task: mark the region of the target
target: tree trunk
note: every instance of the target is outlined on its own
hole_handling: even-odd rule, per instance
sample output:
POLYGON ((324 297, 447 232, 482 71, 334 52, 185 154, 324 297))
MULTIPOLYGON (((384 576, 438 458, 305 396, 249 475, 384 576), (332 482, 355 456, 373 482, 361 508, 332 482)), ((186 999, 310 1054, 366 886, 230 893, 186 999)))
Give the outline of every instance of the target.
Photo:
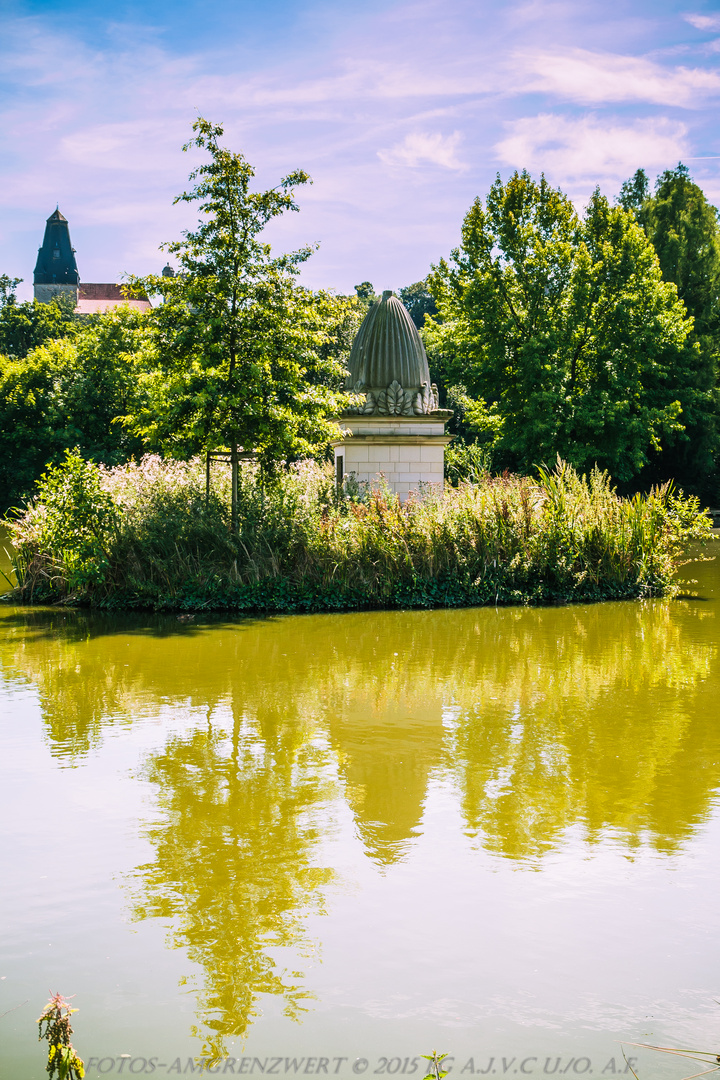
POLYGON ((231 530, 234 536, 239 534, 238 505, 238 447, 236 442, 231 443, 231 530))

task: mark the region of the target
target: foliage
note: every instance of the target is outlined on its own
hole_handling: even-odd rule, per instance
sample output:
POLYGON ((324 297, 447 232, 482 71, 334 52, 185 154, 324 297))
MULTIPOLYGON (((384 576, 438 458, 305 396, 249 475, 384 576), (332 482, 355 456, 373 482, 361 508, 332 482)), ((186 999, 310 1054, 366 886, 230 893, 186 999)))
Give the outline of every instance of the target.
POLYGON ((438 1054, 436 1050, 433 1050, 430 1055, 421 1055, 424 1059, 429 1061, 430 1065, 426 1074, 423 1080, 441 1080, 448 1075, 448 1071, 442 1068, 442 1064, 448 1053, 438 1054))
POLYGON ((468 394, 465 385, 457 384, 447 388, 446 394, 447 408, 453 411, 453 417, 448 421, 447 430, 462 439, 470 438, 491 449, 496 445, 502 432, 502 418, 498 412, 492 410, 483 399, 474 399, 468 394))
POLYGON ((558 453, 583 471, 598 465, 625 483, 637 477, 663 439, 682 432, 684 388, 689 384, 696 353, 683 347, 691 325, 672 283, 664 282, 653 248, 631 214, 620 207, 612 207, 596 190, 581 221, 568 198, 542 180, 537 184, 525 171, 493 185, 484 208, 478 198, 464 220, 461 246, 435 268, 429 279, 439 314, 426 320, 425 337, 446 384, 463 383, 472 399, 482 399, 502 423, 496 449, 499 463, 526 471, 558 453))
POLYGON ((680 163, 674 170, 667 170, 657 178, 654 194, 650 195, 648 178, 642 169, 621 187, 620 203, 633 211, 657 253, 664 280, 673 282, 694 323, 687 340, 686 384, 681 398, 683 431, 663 441, 663 460, 656 462, 655 475, 675 475, 680 481, 704 492, 708 498, 718 499, 717 457, 720 452, 718 373, 720 357, 720 226, 717 209, 709 203, 699 186, 692 181, 687 168, 680 163))
POLYGON ((205 508, 202 463, 161 462, 157 457, 111 469, 88 464, 70 454, 65 464, 47 472, 27 513, 11 524, 12 542, 17 553, 18 598, 177 610, 299 611, 360 608, 456 606, 487 603, 535 603, 660 595, 673 591, 673 575, 690 540, 708 536, 710 525, 696 498, 684 498, 668 485, 628 500, 617 497, 606 474, 595 470, 585 479, 561 461, 553 472, 542 469, 536 482, 518 476, 481 476, 478 483, 426 494, 402 506, 388 491, 367 491, 360 500, 336 496, 331 469, 301 462, 265 482, 252 463, 240 475, 238 536, 230 533, 228 481, 214 482, 212 496, 205 508))
POLYGON ((338 390, 344 388, 347 363, 354 339, 366 313, 365 307, 358 298, 333 294, 324 290, 315 291, 313 301, 317 306, 317 312, 322 321, 323 340, 317 351, 323 368, 315 371, 315 377, 327 384, 331 389, 338 390))
MULTIPOLYGON (((25 560, 24 568, 27 575, 34 577, 36 568, 40 573, 44 590, 64 589, 80 592, 92 589, 104 580, 110 567, 112 542, 118 531, 118 508, 102 485, 99 470, 81 458, 76 451, 68 451, 62 464, 49 468, 37 483, 43 494, 42 503, 28 507, 23 518, 25 532, 19 558, 25 560)), ((33 588, 28 599, 34 599, 33 588)))
POLYGON ((329 345, 349 317, 347 301, 298 287, 293 279, 312 252, 310 247, 276 257, 260 235, 270 221, 288 211, 296 211, 295 189, 309 182, 307 174, 298 170, 284 178, 277 187, 260 193, 249 190, 254 171, 244 157, 219 145, 223 129, 199 117, 193 126, 197 136, 183 148, 207 151, 210 160, 189 174, 194 185, 174 201, 197 203, 201 219, 196 230, 185 232, 179 241, 164 245, 178 260, 181 270, 176 276, 135 279, 132 286, 164 297, 154 316, 158 335, 158 362, 146 372, 142 381, 148 396, 147 405, 130 419, 137 434, 177 457, 228 445, 235 456, 239 446, 256 454, 265 469, 272 469, 278 459, 293 459, 325 446, 334 429, 327 418, 343 407, 337 388, 345 370, 329 345))
POLYGON ((39 1040, 47 1039, 48 1045, 48 1059, 46 1070, 51 1080, 56 1077, 60 1080, 82 1080, 85 1074, 84 1063, 77 1055, 71 1043, 72 1028, 70 1022, 70 1015, 78 1010, 70 1007, 68 1002, 57 992, 51 998, 37 1022, 39 1029, 39 1040))
POLYGON ((373 284, 367 280, 354 287, 359 302, 367 309, 373 304, 378 302, 380 298, 375 292, 373 284))
POLYGON ((74 306, 72 299, 64 295, 59 295, 47 303, 29 302, 19 303, 15 295, 15 289, 22 279, 12 279, 3 274, 0 278, 0 355, 13 358, 23 358, 34 349, 50 341, 73 336, 77 331, 79 323, 73 314, 74 306))
POLYGON ((427 280, 419 281, 400 289, 398 293, 399 297, 411 316, 417 328, 422 329, 427 315, 433 315, 437 313, 437 307, 434 299, 428 288, 427 280))
POLYGON ((621 204, 634 212, 656 251, 665 280, 673 282, 694 321, 693 332, 700 336, 708 334, 717 335, 720 330, 720 238, 719 213, 692 179, 686 166, 680 164, 673 170, 667 170, 657 178, 654 194, 650 196, 648 179, 641 169, 622 186, 620 199, 621 204))
POLYGON ((476 483, 480 482, 483 476, 490 473, 492 464, 492 453, 491 449, 476 442, 466 442, 462 439, 457 438, 445 449, 444 464, 444 476, 455 488, 462 482, 476 483))
POLYGON ((152 341, 145 316, 126 307, 84 320, 75 333, 49 341, 21 357, 0 356, 0 503, 7 508, 23 498, 47 464, 59 462, 68 448, 78 446, 85 457, 113 465, 144 451, 142 439, 132 435, 116 420, 140 405, 140 388, 135 372, 136 365, 152 363, 152 341))
POLYGON ((618 200, 621 206, 627 211, 632 211, 639 219, 644 204, 649 195, 649 181, 644 169, 640 168, 636 172, 633 177, 623 182, 618 200))
POLYGON ((5 273, 0 276, 0 305, 4 305, 16 302, 15 291, 17 287, 24 280, 20 278, 12 278, 5 273))

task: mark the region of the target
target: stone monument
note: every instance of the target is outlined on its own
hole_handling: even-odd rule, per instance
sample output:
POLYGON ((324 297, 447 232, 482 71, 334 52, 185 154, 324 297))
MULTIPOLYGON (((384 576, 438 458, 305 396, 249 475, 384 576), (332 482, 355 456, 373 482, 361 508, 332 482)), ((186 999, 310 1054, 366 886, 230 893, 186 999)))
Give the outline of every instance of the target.
POLYGON ((360 396, 360 403, 351 411, 346 411, 338 419, 344 437, 334 443, 336 477, 339 486, 347 476, 374 486, 382 477, 403 502, 423 484, 443 485, 444 449, 451 439, 444 429, 453 412, 439 409, 437 386, 431 383, 426 353, 418 332, 406 308, 391 291, 384 291, 381 300, 370 308, 354 340, 348 364, 350 373, 345 387, 360 396))

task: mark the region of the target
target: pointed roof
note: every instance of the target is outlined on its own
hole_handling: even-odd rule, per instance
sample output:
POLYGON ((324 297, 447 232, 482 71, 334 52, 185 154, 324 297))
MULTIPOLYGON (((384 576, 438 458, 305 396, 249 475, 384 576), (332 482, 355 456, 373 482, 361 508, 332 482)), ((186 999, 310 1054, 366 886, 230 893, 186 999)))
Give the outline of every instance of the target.
POLYGON ((43 243, 39 250, 34 275, 34 285, 79 285, 79 275, 74 250, 70 239, 68 221, 58 208, 47 218, 43 243))
POLYGON ((348 386, 352 388, 359 383, 368 388, 387 388, 394 380, 407 389, 430 385, 430 375, 425 350, 417 330, 407 310, 391 290, 383 292, 382 299, 371 307, 355 337, 348 362, 349 373, 348 386))

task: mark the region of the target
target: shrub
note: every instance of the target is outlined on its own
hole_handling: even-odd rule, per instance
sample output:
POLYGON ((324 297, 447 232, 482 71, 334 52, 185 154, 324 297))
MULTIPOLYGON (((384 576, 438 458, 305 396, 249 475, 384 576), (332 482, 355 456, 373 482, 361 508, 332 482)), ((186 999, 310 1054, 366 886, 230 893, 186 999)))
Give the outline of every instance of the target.
POLYGON ((526 477, 479 475, 475 483, 460 483, 457 488, 425 489, 402 506, 389 490, 335 490, 330 470, 304 461, 267 476, 251 463, 244 465, 239 492, 239 535, 229 532, 229 478, 217 476, 206 500, 204 465, 199 459, 184 463, 148 456, 138 463, 109 468, 84 462, 77 454, 68 454, 64 463, 43 475, 33 504, 10 525, 20 585, 15 598, 106 606, 182 610, 307 611, 361 608, 454 606, 491 603, 543 603, 668 595, 689 543, 710 536, 710 521, 694 497, 686 498, 669 484, 628 500, 617 496, 606 473, 595 470, 585 478, 561 461, 554 470, 540 469, 536 482, 526 477))

